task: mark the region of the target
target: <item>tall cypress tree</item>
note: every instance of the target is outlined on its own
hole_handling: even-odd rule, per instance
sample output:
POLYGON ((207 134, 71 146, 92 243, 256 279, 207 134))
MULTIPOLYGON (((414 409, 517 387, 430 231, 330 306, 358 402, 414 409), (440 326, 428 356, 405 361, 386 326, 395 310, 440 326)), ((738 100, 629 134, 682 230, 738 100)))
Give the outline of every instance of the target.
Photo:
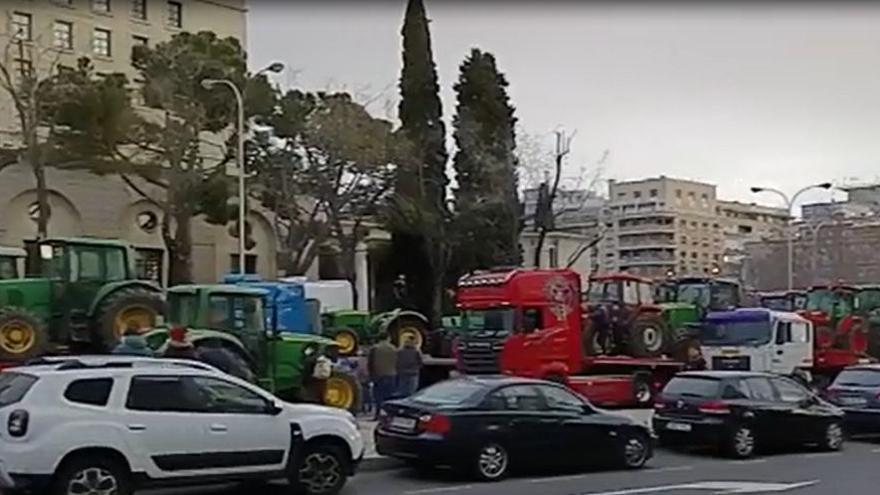
POLYGON ((437 74, 433 59, 428 21, 422 0, 409 0, 402 29, 403 45, 403 66, 399 85, 401 96, 399 107, 400 131, 410 144, 410 155, 399 164, 396 186, 397 221, 392 223, 392 257, 397 266, 397 273, 406 275, 412 304, 431 318, 438 319, 441 311, 440 302, 449 244, 444 230, 449 214, 446 204, 446 189, 448 182, 446 171, 448 156, 445 145, 445 133, 437 74))
POLYGON ((457 150, 453 164, 457 175, 456 210, 459 217, 459 247, 456 260, 456 268, 464 271, 496 265, 519 264, 521 260, 519 244, 520 216, 517 183, 515 148, 515 130, 516 118, 507 91, 508 83, 503 74, 498 71, 494 55, 474 48, 461 65, 459 78, 454 88, 457 94, 456 115, 453 122, 457 150))

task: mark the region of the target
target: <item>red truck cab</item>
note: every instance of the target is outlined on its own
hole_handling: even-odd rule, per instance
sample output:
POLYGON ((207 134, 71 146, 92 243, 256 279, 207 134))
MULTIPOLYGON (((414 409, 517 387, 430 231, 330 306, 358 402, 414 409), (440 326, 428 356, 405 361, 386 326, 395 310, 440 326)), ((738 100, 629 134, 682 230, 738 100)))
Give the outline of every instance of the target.
POLYGON ((568 269, 507 269, 477 273, 460 278, 457 293, 457 304, 462 316, 462 328, 456 350, 459 370, 468 374, 500 373, 562 382, 593 401, 606 405, 649 404, 653 395, 674 372, 682 368, 682 363, 666 358, 633 358, 629 356, 586 355, 585 350, 589 341, 589 327, 582 301, 580 275, 568 269))

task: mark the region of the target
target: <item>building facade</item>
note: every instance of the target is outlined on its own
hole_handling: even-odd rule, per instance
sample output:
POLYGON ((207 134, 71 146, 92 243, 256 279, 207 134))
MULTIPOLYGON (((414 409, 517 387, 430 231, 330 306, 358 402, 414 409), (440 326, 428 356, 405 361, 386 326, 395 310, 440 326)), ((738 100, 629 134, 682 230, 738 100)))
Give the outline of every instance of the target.
POLYGON ((742 279, 745 265, 745 258, 748 254, 746 247, 748 243, 777 240, 784 238, 790 215, 786 209, 741 202, 719 200, 717 204, 717 215, 722 229, 723 239, 723 253, 719 271, 726 276, 742 279))
MULTIPOLYGON (((130 62, 131 49, 138 44, 152 45, 169 39, 178 32, 211 30, 221 37, 235 37, 246 47, 246 0, 8 0, 3 2, 2 11, 7 21, 0 26, 0 42, 6 47, 4 64, 14 68, 29 63, 34 71, 49 71, 54 64, 73 65, 78 57, 90 57, 99 73, 124 72, 136 81, 130 62)), ((132 242, 139 254, 138 265, 142 275, 163 282, 167 280, 167 258, 159 229, 160 212, 114 176, 96 176, 87 172, 49 169, 47 179, 50 195, 49 236, 86 236, 118 238, 132 242)), ((0 171, 0 245, 19 246, 36 237, 36 202, 35 181, 28 167, 13 165, 0 171)), ((193 271, 196 282, 216 282, 222 275, 237 267, 238 243, 227 225, 210 225, 198 218, 193 221, 193 271)), ((246 254, 246 270, 268 277, 276 277, 276 245, 273 225, 269 217, 259 212, 250 212, 248 220, 255 245, 246 254)), ((16 117, 8 94, 0 90, 0 143, 14 143, 17 139, 16 117)))
POLYGON ((653 278, 682 275, 708 274, 717 271, 723 251, 722 229, 716 213, 717 203, 715 185, 661 176, 642 180, 619 182, 609 180, 609 199, 603 218, 606 230, 603 249, 604 259, 601 264, 605 270, 629 272, 653 278))

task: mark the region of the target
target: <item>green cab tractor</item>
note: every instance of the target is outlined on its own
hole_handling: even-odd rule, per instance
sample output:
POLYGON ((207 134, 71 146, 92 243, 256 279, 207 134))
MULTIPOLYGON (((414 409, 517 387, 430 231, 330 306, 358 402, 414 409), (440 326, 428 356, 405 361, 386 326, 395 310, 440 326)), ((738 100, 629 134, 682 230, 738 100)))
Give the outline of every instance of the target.
MULTIPOLYGON (((266 327, 265 308, 266 290, 238 285, 180 285, 167 290, 168 310, 165 325, 145 334, 150 347, 160 352, 165 348, 170 328, 186 327, 188 337, 195 347, 218 345, 230 351, 248 366, 255 375, 260 386, 285 400, 295 401, 302 400, 304 375, 308 358, 319 354, 330 355, 338 352, 336 342, 322 336, 300 333, 282 333, 266 327)), ((335 369, 325 385, 324 404, 354 411, 360 405, 360 388, 355 376, 335 369)))
POLYGON ((133 250, 128 244, 113 240, 82 238, 59 238, 41 241, 34 246, 37 256, 33 261, 40 274, 39 278, 17 278, 0 280, 0 362, 21 362, 49 352, 75 347, 106 350, 115 345, 124 331, 130 328, 147 329, 152 327, 164 310, 165 304, 161 288, 152 282, 137 280, 133 250))
POLYGON ((368 345, 377 341, 379 335, 386 334, 391 338, 392 343, 399 346, 411 339, 415 344, 417 348, 422 349, 429 337, 429 323, 427 318, 419 312, 401 309, 396 309, 391 311, 375 314, 366 311, 352 310, 343 310, 322 314, 322 334, 338 342, 340 354, 346 356, 355 354, 361 345, 368 345))
POLYGON ((740 285, 734 280, 712 277, 684 277, 662 281, 660 292, 663 298, 657 303, 670 334, 670 341, 690 348, 695 345, 696 337, 694 326, 702 321, 708 312, 729 310, 740 306, 742 297, 740 285))

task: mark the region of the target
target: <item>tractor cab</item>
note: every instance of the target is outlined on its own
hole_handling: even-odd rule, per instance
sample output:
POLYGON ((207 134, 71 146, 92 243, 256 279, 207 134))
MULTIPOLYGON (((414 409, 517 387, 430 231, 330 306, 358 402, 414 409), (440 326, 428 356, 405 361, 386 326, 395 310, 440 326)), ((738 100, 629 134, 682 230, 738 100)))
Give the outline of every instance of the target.
POLYGON ((610 275, 591 277, 587 295, 588 303, 593 304, 613 303, 634 306, 654 304, 654 292, 650 280, 626 274, 610 274, 610 275))
POLYGON ((861 285, 856 288, 857 290, 856 296, 858 301, 858 313, 865 315, 880 315, 880 285, 861 285))
POLYGON ((677 283, 673 280, 666 279, 655 284, 654 289, 654 300, 658 303, 672 303, 677 301, 677 283))
POLYGON ((765 292, 758 294, 758 306, 776 311, 795 312, 806 309, 807 303, 807 292, 798 290, 787 291, 765 292))
POLYGON ((691 304, 697 308, 699 314, 702 315, 709 311, 724 311, 734 309, 740 305, 741 301, 740 286, 736 281, 717 278, 705 278, 695 277, 693 278, 681 278, 676 281, 676 302, 691 304))
POLYGON ((863 352, 867 349, 868 343, 867 329, 864 323, 864 319, 858 315, 860 300, 857 296, 856 287, 841 285, 834 286, 816 286, 808 289, 806 308, 800 314, 811 321, 815 327, 816 337, 816 345, 822 349, 830 348, 850 350, 856 352, 863 352))
POLYGON ((17 279, 24 276, 26 251, 20 248, 0 247, 0 280, 17 279))

